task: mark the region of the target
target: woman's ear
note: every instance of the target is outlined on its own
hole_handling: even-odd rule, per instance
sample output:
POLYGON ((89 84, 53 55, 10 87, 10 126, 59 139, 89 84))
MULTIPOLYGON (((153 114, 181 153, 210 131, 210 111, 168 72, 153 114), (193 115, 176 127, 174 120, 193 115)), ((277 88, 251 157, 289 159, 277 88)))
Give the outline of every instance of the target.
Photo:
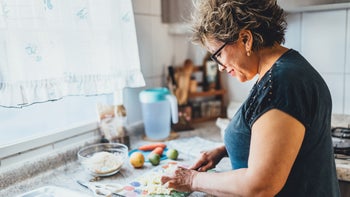
POLYGON ((241 30, 239 34, 239 36, 243 43, 248 57, 249 56, 250 56, 252 51, 253 39, 253 38, 252 34, 250 30, 241 30))

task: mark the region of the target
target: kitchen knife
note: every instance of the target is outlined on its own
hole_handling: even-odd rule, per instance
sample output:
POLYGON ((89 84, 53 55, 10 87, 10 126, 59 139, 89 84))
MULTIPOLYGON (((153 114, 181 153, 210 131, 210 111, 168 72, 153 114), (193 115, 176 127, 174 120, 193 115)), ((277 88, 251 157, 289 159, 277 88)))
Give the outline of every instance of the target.
POLYGON ((95 196, 103 196, 111 197, 113 196, 124 197, 126 196, 117 193, 115 193, 121 191, 123 188, 123 186, 119 184, 107 184, 97 183, 93 183, 77 180, 77 183, 84 187, 89 189, 93 192, 95 196))
POLYGON ((175 71, 173 66, 169 66, 168 68, 168 72, 173 86, 174 86, 175 89, 177 85, 176 83, 175 76, 175 71))

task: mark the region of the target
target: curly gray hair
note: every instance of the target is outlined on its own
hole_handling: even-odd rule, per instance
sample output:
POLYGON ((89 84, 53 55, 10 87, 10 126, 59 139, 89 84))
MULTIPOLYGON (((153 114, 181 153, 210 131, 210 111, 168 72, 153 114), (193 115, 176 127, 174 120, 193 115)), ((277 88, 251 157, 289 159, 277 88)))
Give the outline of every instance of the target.
POLYGON ((285 14, 282 8, 277 5, 276 0, 198 0, 194 0, 195 11, 192 16, 192 41, 201 45, 204 46, 206 42, 211 39, 215 39, 223 42, 236 41, 239 35, 239 31, 245 29, 251 31, 253 36, 253 44, 252 49, 257 50, 264 47, 268 47, 272 46, 276 43, 284 43, 284 37, 287 24, 285 20, 285 14))

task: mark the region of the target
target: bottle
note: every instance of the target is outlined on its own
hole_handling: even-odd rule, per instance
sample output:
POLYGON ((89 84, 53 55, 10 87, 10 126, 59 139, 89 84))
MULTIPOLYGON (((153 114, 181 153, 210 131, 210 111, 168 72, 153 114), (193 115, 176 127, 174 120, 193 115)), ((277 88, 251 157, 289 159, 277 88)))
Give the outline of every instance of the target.
POLYGON ((203 76, 203 87, 204 91, 207 91, 217 89, 218 83, 217 84, 218 76, 217 78, 218 72, 218 64, 211 59, 211 55, 208 51, 203 60, 203 65, 204 69, 203 76))
POLYGON ((126 109, 123 104, 123 94, 122 90, 119 90, 114 93, 115 106, 114 111, 114 116, 115 132, 113 137, 111 141, 124 144, 129 147, 130 145, 129 136, 126 128, 127 124, 127 114, 126 109))
POLYGON ((112 140, 112 142, 116 142, 124 144, 129 147, 129 138, 128 133, 126 127, 127 121, 126 110, 123 104, 119 104, 115 106, 115 121, 116 127, 115 136, 112 140))

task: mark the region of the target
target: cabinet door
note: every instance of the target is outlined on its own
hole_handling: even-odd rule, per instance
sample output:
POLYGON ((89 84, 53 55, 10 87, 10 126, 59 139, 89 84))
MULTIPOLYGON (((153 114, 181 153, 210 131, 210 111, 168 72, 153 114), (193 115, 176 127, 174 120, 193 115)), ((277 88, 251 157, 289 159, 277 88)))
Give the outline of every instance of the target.
POLYGON ((339 181, 340 190, 341 194, 342 197, 346 197, 350 196, 350 182, 344 181, 339 181))

